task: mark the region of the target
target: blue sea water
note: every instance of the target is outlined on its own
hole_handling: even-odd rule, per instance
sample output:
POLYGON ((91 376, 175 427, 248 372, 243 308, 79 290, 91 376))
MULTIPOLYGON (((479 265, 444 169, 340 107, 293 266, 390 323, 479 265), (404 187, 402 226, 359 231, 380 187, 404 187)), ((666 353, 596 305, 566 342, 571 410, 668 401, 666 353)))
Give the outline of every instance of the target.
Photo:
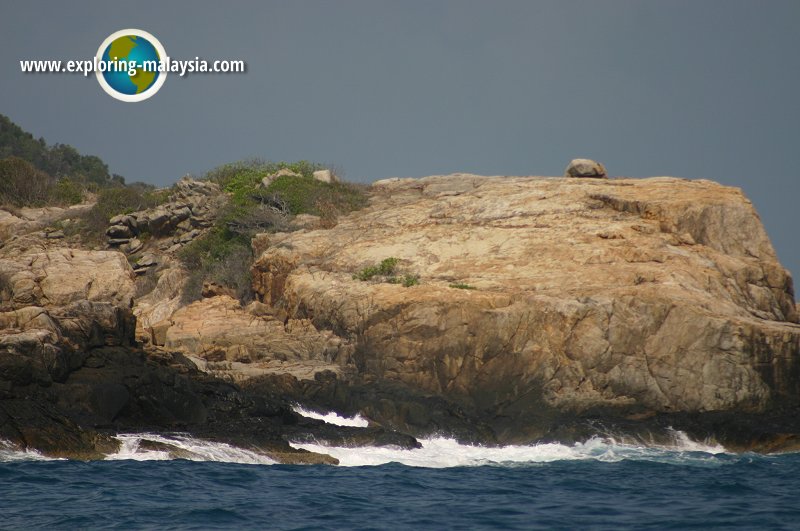
POLYGON ((131 438, 117 460, 86 462, 35 459, 34 455, 6 453, 6 462, 0 462, 0 526, 4 529, 58 528, 187 529, 639 529, 800 529, 800 454, 768 456, 723 453, 719 448, 685 444, 674 448, 632 446, 597 440, 572 446, 550 445, 496 449, 465 447, 444 439, 424 441, 427 450, 333 448, 345 466, 294 466, 253 463, 247 454, 230 454, 230 449, 198 450, 198 458, 232 459, 252 464, 214 461, 168 460, 134 460, 143 458, 164 459, 165 455, 137 453, 131 438))

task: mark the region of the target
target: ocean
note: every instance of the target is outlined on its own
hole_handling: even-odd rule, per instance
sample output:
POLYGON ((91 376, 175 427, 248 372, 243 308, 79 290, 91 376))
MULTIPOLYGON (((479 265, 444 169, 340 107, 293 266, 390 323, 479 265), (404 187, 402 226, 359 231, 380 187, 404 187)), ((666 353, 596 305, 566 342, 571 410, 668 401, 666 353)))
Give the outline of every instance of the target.
MULTIPOLYGON (((766 455, 728 453, 721 447, 693 442, 677 431, 673 446, 639 446, 598 438, 572 445, 546 444, 492 448, 463 445, 445 437, 421 440, 423 447, 413 450, 386 448, 334 448, 305 444, 301 447, 326 452, 340 459, 340 466, 292 466, 275 464, 263 456, 223 444, 200 441, 184 435, 123 434, 121 451, 105 460, 88 462, 46 459, 37 454, 0 447, 0 528, 5 529, 156 529, 692 529, 800 529, 800 454, 766 455), (190 459, 173 459, 166 452, 144 449, 143 440, 168 443, 186 451, 190 459)), ((325 420, 359 424, 363 420, 329 417, 325 420)))

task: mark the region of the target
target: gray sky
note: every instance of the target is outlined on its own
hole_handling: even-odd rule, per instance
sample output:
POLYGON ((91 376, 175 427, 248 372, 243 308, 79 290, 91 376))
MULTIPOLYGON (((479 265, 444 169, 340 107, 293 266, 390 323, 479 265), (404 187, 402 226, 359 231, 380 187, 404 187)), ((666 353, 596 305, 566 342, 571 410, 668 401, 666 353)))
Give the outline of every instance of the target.
POLYGON ((63 142, 100 157, 125 178, 167 185, 186 173, 199 174, 222 163, 255 156, 276 160, 306 159, 338 165, 350 180, 368 181, 391 176, 415 176, 462 171, 484 174, 559 175, 572 157, 588 157, 602 161, 613 175, 706 178, 743 188, 756 205, 785 266, 800 274, 795 215, 800 183, 800 75, 800 1, 710 0, 395 1, 169 2, 53 2, 0 0, 0 112, 49 143, 63 142), (155 34, 172 58, 244 59, 249 71, 242 75, 169 76, 160 92, 143 103, 122 103, 105 94, 92 76, 20 74, 19 59, 90 59, 108 34, 131 26, 155 34))

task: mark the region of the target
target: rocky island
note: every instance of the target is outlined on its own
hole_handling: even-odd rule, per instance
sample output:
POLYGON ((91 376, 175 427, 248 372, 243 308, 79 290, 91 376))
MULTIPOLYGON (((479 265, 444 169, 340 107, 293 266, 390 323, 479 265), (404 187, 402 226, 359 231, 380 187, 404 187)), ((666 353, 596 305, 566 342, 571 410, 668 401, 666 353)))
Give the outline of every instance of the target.
POLYGON ((484 445, 582 440, 597 434, 648 442, 663 441, 671 427, 736 450, 781 451, 799 447, 800 331, 791 275, 781 266, 754 208, 740 190, 705 181, 664 177, 608 179, 600 165, 562 177, 449 175, 379 181, 361 192, 365 200, 332 216, 321 198, 314 213, 297 212, 286 183, 302 183, 304 194, 337 186, 335 175, 325 170, 246 173, 249 189, 231 185, 244 181, 184 178, 164 194, 162 204, 110 217, 102 241, 90 241, 68 228, 93 207, 91 200, 71 207, 0 210, 0 440, 53 455, 95 459, 116 450, 118 433, 179 431, 252 449, 289 463, 335 463, 332 458, 295 449, 288 443, 311 440, 338 445, 417 445, 415 438, 436 433, 484 445), (207 242, 236 230, 248 219, 248 256, 227 253, 224 269, 244 268, 248 282, 198 278, 191 258, 198 248, 217 258, 207 242), (300 416, 291 407, 298 404, 309 409, 361 415, 371 422, 368 428, 334 426, 300 416), (240 213, 245 203, 272 217, 256 222, 240 213))

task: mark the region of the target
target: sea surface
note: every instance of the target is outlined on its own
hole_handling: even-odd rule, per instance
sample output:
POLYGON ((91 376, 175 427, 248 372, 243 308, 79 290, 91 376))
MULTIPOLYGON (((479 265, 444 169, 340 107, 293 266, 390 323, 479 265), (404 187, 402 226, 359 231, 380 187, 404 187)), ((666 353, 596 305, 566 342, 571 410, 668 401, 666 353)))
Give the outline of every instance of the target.
MULTIPOLYGON (((0 528, 5 529, 142 529, 630 529, 800 529, 800 454, 766 455, 727 453, 723 447, 693 442, 677 431, 671 446, 636 446, 599 438, 573 445, 547 444, 493 448, 466 446, 444 437, 422 440, 422 449, 364 448, 336 448, 302 444, 302 448, 325 452, 340 459, 340 466, 292 466, 276 464, 258 454, 181 435, 132 434, 120 436, 122 449, 104 461, 84 462, 46 459, 36 453, 15 451, 0 443, 0 528), (143 440, 168 443, 185 450, 190 459, 174 459, 166 452, 140 449, 143 440)), ((365 420, 316 415, 330 422, 362 425, 365 420)))

